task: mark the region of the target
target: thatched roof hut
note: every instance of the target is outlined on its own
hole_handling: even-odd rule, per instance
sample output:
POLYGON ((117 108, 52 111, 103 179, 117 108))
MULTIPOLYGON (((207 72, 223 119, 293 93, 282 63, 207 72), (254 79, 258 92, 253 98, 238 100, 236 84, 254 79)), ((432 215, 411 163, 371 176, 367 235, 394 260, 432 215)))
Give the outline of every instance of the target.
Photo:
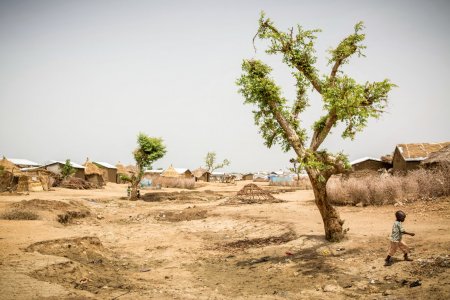
POLYGON ((170 167, 165 170, 161 173, 161 177, 168 177, 177 178, 181 177, 188 178, 192 178, 194 177, 192 173, 189 169, 183 168, 174 168, 171 164, 170 167))
POLYGON ((450 166, 450 145, 449 145, 436 152, 431 153, 428 158, 422 161, 421 164, 422 165, 427 168, 441 167, 446 166, 450 166))
POLYGON ((196 181, 203 181, 208 182, 210 181, 210 177, 211 173, 207 170, 203 168, 199 168, 195 170, 191 173, 194 175, 196 181))
POLYGON ((104 172, 95 164, 88 159, 87 159, 85 163, 83 165, 85 168, 85 180, 89 182, 95 184, 99 186, 103 186, 105 183, 105 181, 103 177, 104 172))
POLYGON ((2 160, 0 160, 0 165, 2 168, 4 170, 14 174, 21 174, 20 169, 20 168, 8 160, 7 160, 4 156, 2 160))
POLYGON ((88 175, 102 175, 103 173, 103 171, 96 165, 87 159, 85 163, 83 165, 85 168, 85 174, 88 175))

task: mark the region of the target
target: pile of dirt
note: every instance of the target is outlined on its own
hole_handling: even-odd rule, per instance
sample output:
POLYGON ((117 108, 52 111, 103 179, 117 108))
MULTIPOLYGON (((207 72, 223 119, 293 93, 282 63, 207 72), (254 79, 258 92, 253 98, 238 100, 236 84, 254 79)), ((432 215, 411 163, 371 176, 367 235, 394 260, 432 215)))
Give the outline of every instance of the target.
POLYGON ((147 193, 142 196, 141 195, 141 199, 147 202, 171 201, 182 202, 202 202, 215 201, 224 197, 221 194, 208 191, 202 192, 195 191, 191 192, 185 191, 180 192, 157 192, 147 193))
POLYGON ((29 275, 39 280, 56 283, 67 287, 90 291, 97 294, 105 288, 119 290, 130 289, 131 285, 119 271, 129 268, 131 264, 118 260, 112 252, 105 248, 97 237, 81 237, 79 238, 49 240, 36 243, 29 246, 24 250, 27 252, 32 252, 36 251, 42 254, 66 257, 69 261, 50 265, 44 268, 34 271, 29 275))
POLYGON ((262 189, 255 184, 251 183, 244 186, 236 195, 236 196, 229 199, 223 204, 226 205, 252 204, 275 203, 286 202, 276 198, 269 192, 262 189))
POLYGON ((161 212, 154 218, 160 221, 174 222, 187 221, 205 219, 207 216, 207 210, 201 209, 195 206, 191 207, 189 207, 181 211, 169 211, 161 212))
POLYGON ((60 182, 60 187, 72 189, 79 189, 77 190, 86 189, 98 189, 102 187, 98 185, 79 178, 73 177, 68 177, 64 179, 60 182))
POLYGON ((33 200, 23 200, 19 202, 14 203, 9 206, 12 208, 18 209, 37 210, 44 210, 48 211, 61 210, 66 210, 72 208, 76 206, 74 202, 70 202, 70 204, 65 202, 53 200, 31 199, 33 200))
POLYGON ((31 199, 33 200, 25 200, 9 205, 10 209, 13 211, 24 211, 31 212, 40 211, 44 212, 43 215, 47 214, 52 216, 52 217, 56 215, 58 222, 64 224, 70 224, 73 219, 85 218, 90 216, 90 211, 87 207, 80 203, 74 201, 70 201, 69 203, 53 200, 31 199))

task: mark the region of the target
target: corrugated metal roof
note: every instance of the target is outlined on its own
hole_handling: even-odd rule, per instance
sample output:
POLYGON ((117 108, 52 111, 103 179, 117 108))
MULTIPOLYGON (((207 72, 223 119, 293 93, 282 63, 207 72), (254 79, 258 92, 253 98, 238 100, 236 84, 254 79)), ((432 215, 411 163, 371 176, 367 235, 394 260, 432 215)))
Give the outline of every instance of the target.
POLYGON ((16 165, 22 165, 37 166, 41 166, 41 165, 35 162, 25 159, 7 158, 9 161, 16 165))
POLYGON ((403 144, 399 144, 396 146, 401 154, 405 161, 420 161, 426 159, 431 153, 436 152, 445 147, 450 145, 450 142, 445 142, 441 143, 419 143, 403 144))
MULTIPOLYGON (((58 161, 54 160, 50 160, 46 162, 44 166, 47 166, 52 165, 58 163, 64 165, 65 163, 65 161, 58 161)), ((70 164, 73 168, 84 169, 85 169, 85 167, 79 164, 75 163, 71 161, 70 160, 70 164)))
POLYGON ((377 162, 382 162, 382 160, 380 159, 375 158, 371 157, 362 157, 364 158, 360 158, 355 160, 350 163, 352 165, 365 161, 370 160, 379 161, 377 162))
POLYGON ((101 162, 95 161, 93 163, 97 164, 106 168, 115 169, 117 169, 116 166, 110 164, 105 162, 101 162))
POLYGON ((190 170, 186 168, 174 168, 177 173, 182 174, 190 170))

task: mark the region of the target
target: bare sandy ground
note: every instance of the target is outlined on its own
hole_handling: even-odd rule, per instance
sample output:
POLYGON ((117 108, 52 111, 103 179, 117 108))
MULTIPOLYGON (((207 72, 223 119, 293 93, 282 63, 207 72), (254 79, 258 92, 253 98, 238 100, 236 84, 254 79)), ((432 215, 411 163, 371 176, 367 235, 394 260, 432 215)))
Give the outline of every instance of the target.
POLYGON ((349 231, 345 240, 337 244, 324 241, 322 220, 314 204, 312 191, 291 191, 270 188, 264 183, 259 184, 262 188, 274 191, 274 196, 284 202, 276 203, 226 205, 229 199, 248 182, 238 182, 237 185, 206 184, 193 191, 170 189, 143 191, 143 200, 133 202, 122 199, 126 192, 126 185, 110 184, 103 190, 77 191, 57 188, 53 191, 11 196, 0 195, 0 213, 17 209, 33 211, 40 216, 40 220, 0 220, 0 299, 325 299, 450 299, 450 233, 450 198, 404 205, 400 208, 408 214, 404 227, 417 235, 404 238, 412 249, 413 262, 404 262, 398 252, 394 265, 387 267, 382 266, 388 243, 388 237, 397 207, 392 206, 372 207, 340 207, 339 210, 349 231), (57 221, 59 215, 65 216, 66 225, 57 221))

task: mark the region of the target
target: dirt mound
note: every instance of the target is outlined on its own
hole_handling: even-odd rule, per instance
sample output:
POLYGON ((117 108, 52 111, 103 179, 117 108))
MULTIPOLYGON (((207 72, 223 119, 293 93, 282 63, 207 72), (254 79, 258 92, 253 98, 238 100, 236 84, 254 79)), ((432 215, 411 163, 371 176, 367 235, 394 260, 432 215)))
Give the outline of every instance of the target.
POLYGON ((169 201, 186 202, 199 202, 216 201, 224 197, 220 194, 212 192, 189 192, 183 191, 181 192, 163 192, 147 193, 142 196, 141 195, 141 199, 147 202, 169 201))
POLYGON ((73 177, 68 177, 64 179, 63 179, 61 183, 60 182, 60 187, 72 189, 96 189, 101 188, 101 185, 98 185, 79 178, 73 177))
POLYGON ((37 199, 30 200, 25 200, 15 203, 11 204, 9 207, 14 211, 25 211, 29 212, 40 211, 44 211, 43 216, 46 213, 53 218, 55 212, 56 213, 57 221, 63 224, 69 224, 75 219, 84 218, 90 216, 90 211, 87 207, 80 203, 74 201, 70 201, 69 203, 53 200, 53 201, 37 199), (48 212, 52 212, 54 214, 48 214, 48 212))
POLYGON ((228 205, 251 204, 275 203, 286 202, 276 198, 272 196, 270 192, 262 189, 255 184, 251 183, 246 185, 233 197, 227 200, 223 205, 228 205))
POLYGON ((207 217, 207 210, 204 210, 194 206, 195 207, 189 207, 181 211, 169 211, 161 212, 154 218, 160 221, 176 222, 185 221, 204 219, 207 217))
POLYGON ((75 207, 74 203, 69 204, 65 202, 53 200, 54 201, 37 199, 33 199, 31 200, 24 200, 10 205, 11 208, 21 209, 36 210, 45 210, 49 211, 58 210, 65 210, 75 207))
POLYGON ((105 248, 97 237, 79 237, 81 238, 64 239, 60 239, 38 242, 27 247, 24 251, 29 252, 37 251, 42 254, 64 257, 68 258, 70 261, 51 265, 33 272, 30 275, 35 278, 44 281, 56 283, 65 286, 97 293, 106 286, 110 289, 130 289, 130 283, 125 280, 118 267, 122 270, 129 268, 131 264, 118 260, 112 252, 105 248))
POLYGON ((272 236, 261 238, 245 239, 232 242, 222 245, 226 248, 238 248, 242 249, 251 248, 257 248, 266 246, 271 245, 278 245, 286 243, 296 239, 297 235, 293 231, 289 231, 277 236, 272 236))

